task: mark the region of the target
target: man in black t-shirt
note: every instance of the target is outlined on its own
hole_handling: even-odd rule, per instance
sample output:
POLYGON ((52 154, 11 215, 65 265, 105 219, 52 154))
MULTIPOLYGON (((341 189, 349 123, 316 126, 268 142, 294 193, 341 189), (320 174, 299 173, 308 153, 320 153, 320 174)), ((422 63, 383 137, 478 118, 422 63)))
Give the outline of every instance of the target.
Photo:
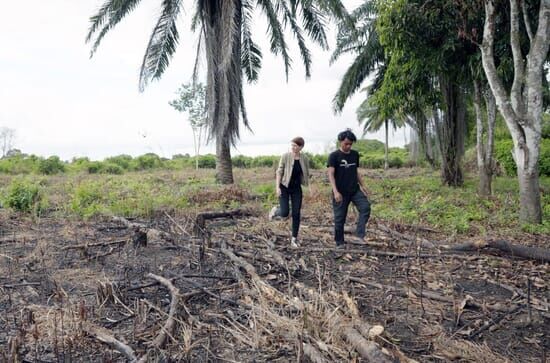
POLYGON ((341 248, 345 245, 344 236, 344 227, 350 202, 354 204, 359 212, 359 216, 357 222, 356 236, 362 240, 365 236, 365 228, 370 216, 370 203, 367 198, 364 184, 358 172, 359 160, 359 153, 351 148, 353 144, 357 139, 351 130, 348 129, 338 134, 339 149, 330 154, 328 160, 328 175, 332 190, 333 197, 332 202, 334 215, 335 231, 335 240, 337 247, 341 248))

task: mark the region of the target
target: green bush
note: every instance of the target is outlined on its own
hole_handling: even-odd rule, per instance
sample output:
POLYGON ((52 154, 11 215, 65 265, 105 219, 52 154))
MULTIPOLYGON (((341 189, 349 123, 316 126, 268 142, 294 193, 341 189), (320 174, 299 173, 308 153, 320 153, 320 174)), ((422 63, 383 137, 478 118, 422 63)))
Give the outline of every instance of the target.
MULTIPOLYGON (((216 158, 215 156, 211 154, 206 154, 208 155, 200 155, 198 159, 198 162, 199 168, 206 168, 215 169, 216 167, 216 158)), ((192 165, 195 165, 195 158, 193 158, 192 161, 192 165)))
POLYGON ((277 166, 280 158, 280 156, 258 156, 253 158, 251 166, 254 167, 272 167, 277 166))
POLYGON ((66 171, 65 170, 65 163, 57 156, 52 156, 48 158, 40 160, 38 166, 38 171, 42 174, 48 175, 52 175, 66 171))
POLYGON ((355 143, 354 142, 353 148, 361 154, 362 156, 370 153, 383 152, 384 150, 384 143, 380 141, 376 140, 360 139, 355 143))
POLYGON ((100 184, 92 182, 88 182, 82 184, 75 188, 75 189, 70 202, 70 207, 73 212, 82 217, 88 217, 97 214, 101 211, 101 206, 103 202, 104 194, 100 184))
POLYGON ((118 165, 121 169, 127 170, 130 168, 133 158, 129 155, 122 154, 117 156, 107 158, 103 161, 106 163, 118 165))
POLYGON ((15 179, 9 186, 5 203, 9 207, 22 212, 30 212, 34 210, 37 211, 39 207, 42 196, 41 190, 38 184, 22 180, 15 179))
POLYGON ((366 168, 369 169, 376 169, 383 168, 384 166, 384 155, 376 154, 369 154, 360 158, 360 167, 366 168))
POLYGON ((137 157, 137 158, 133 159, 131 164, 135 170, 146 170, 151 169, 158 168, 162 166, 162 162, 159 156, 153 153, 148 153, 143 155, 137 157))
POLYGON ((14 175, 21 174, 28 174, 38 169, 40 158, 34 155, 29 156, 24 154, 20 154, 0 159, 0 173, 10 174, 14 175))
POLYGON ((113 163, 109 162, 104 162, 102 166, 101 167, 101 172, 107 174, 111 174, 120 175, 124 173, 124 169, 118 164, 113 163))
MULTIPOLYGON (((494 155, 500 166, 507 175, 513 176, 517 174, 517 169, 512 155, 513 145, 512 140, 500 140, 495 143, 494 155)), ((550 139, 541 139, 540 150, 538 165, 539 167, 539 175, 546 176, 550 176, 550 139)))
POLYGON ((88 173, 93 174, 101 173, 100 172, 102 167, 102 163, 98 161, 88 162, 87 169, 88 173))
POLYGON ((238 156, 232 158, 232 162, 234 167, 241 168, 250 168, 252 164, 252 158, 247 156, 242 155, 238 155, 238 156))

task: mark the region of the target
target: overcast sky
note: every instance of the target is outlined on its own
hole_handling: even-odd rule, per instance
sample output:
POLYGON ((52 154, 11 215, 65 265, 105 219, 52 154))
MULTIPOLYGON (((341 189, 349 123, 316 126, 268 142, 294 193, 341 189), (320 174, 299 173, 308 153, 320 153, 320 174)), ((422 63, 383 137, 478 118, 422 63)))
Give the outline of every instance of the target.
MULTIPOLYGON (((141 94, 138 90, 139 69, 146 44, 159 10, 160 1, 145 1, 106 36, 94 57, 89 59, 90 45, 84 42, 90 18, 104 0, 30 0, 4 3, 0 15, 0 127, 9 127, 16 131, 15 147, 25 152, 44 156, 57 155, 66 160, 76 156, 86 156, 95 159, 121 154, 140 155, 151 151, 168 158, 177 153, 193 153, 192 133, 185 115, 175 110, 167 103, 176 97, 175 91, 182 83, 190 80, 194 59, 196 36, 189 31, 189 17, 194 2, 184 1, 186 13, 180 19, 180 44, 162 80, 151 83, 141 94)), ((303 67, 295 48, 292 53, 293 69, 286 83, 283 62, 271 54, 267 45, 266 27, 262 20, 254 25, 255 40, 263 47, 263 65, 258 83, 245 86, 245 101, 253 134, 243 129, 241 140, 232 155, 280 154, 288 149, 288 140, 300 134, 306 141, 305 150, 316 153, 325 151, 340 130, 350 127, 359 134, 361 129, 354 112, 361 101, 362 94, 354 96, 340 115, 334 115, 331 108, 332 98, 351 59, 343 58, 329 67, 329 53, 311 45, 313 56, 312 78, 306 81, 303 67)), ((405 141, 405 131, 399 130, 390 134, 390 145, 402 146, 405 141)), ((344 3, 351 10, 361 0, 348 0, 344 3)), ((383 140, 383 132, 366 136, 383 140)), ((203 146, 203 152, 213 152, 213 146, 203 146)), ((259 12, 255 19, 262 19, 259 12)), ((290 36, 286 41, 294 43, 290 36)))

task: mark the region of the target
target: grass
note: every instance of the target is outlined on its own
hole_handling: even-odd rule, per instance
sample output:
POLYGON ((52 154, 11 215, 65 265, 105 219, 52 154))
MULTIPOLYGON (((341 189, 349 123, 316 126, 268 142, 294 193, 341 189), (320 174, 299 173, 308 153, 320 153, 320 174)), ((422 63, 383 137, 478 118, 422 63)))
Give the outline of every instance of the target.
MULTIPOLYGON (((151 217, 158 210, 183 210, 187 211, 216 210, 241 207, 245 205, 266 210, 276 202, 274 190, 274 170, 270 168, 235 169, 236 183, 233 187, 216 185, 213 170, 159 171, 144 171, 127 173, 123 175, 71 174, 52 176, 27 176, 23 184, 18 177, 2 176, 0 180, 0 200, 7 209, 15 186, 20 189, 26 185, 34 189, 28 192, 41 194, 40 208, 25 204, 24 213, 53 213, 61 216, 86 219, 104 215, 117 215, 127 217, 151 217)), ((463 187, 453 188, 442 186, 438 173, 420 169, 399 169, 386 175, 381 171, 369 171, 365 179, 369 189, 372 206, 372 216, 382 221, 431 227, 449 234, 483 236, 491 233, 508 234, 526 233, 550 234, 550 178, 544 176, 540 179, 543 214, 543 225, 521 225, 518 219, 519 208, 517 179, 508 177, 499 177, 494 180, 493 186, 494 194, 488 199, 479 198, 476 192, 477 181, 473 175, 468 176, 463 187)), ((304 215, 321 211, 330 212, 329 198, 330 189, 323 171, 315 171, 311 193, 304 193, 304 215)), ((24 191, 18 190, 24 196, 24 191)))

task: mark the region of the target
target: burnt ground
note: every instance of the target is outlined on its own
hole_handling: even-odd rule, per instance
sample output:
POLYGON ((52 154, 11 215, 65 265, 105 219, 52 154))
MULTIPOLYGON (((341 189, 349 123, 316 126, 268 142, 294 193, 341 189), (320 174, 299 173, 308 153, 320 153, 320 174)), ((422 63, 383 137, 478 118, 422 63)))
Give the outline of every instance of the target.
POLYGON ((160 211, 152 219, 131 221, 164 233, 148 234, 147 245, 140 245, 138 231, 119 220, 105 218, 86 222, 47 216, 38 220, 11 214, 0 214, 0 361, 49 362, 92 361, 127 361, 118 350, 102 342, 85 327, 92 326, 128 345, 138 358, 147 355, 148 361, 242 361, 253 362, 322 361, 367 361, 342 333, 344 327, 353 326, 367 336, 362 326, 381 325, 385 331, 370 338, 391 360, 405 362, 542 362, 550 356, 550 325, 549 264, 507 256, 493 251, 448 253, 420 248, 413 242, 420 237, 431 240, 441 239, 437 232, 370 221, 367 244, 350 244, 343 254, 332 249, 331 221, 326 210, 307 212, 303 222, 301 248, 291 249, 288 244, 288 221, 269 222, 261 210, 251 210, 251 215, 207 220, 201 234, 194 226, 195 215, 160 211), (165 286, 148 277, 148 272, 170 279, 180 293, 174 327, 160 348, 150 345, 167 320, 171 296, 165 286), (256 279, 236 260, 230 260, 227 252, 256 268, 256 279))

